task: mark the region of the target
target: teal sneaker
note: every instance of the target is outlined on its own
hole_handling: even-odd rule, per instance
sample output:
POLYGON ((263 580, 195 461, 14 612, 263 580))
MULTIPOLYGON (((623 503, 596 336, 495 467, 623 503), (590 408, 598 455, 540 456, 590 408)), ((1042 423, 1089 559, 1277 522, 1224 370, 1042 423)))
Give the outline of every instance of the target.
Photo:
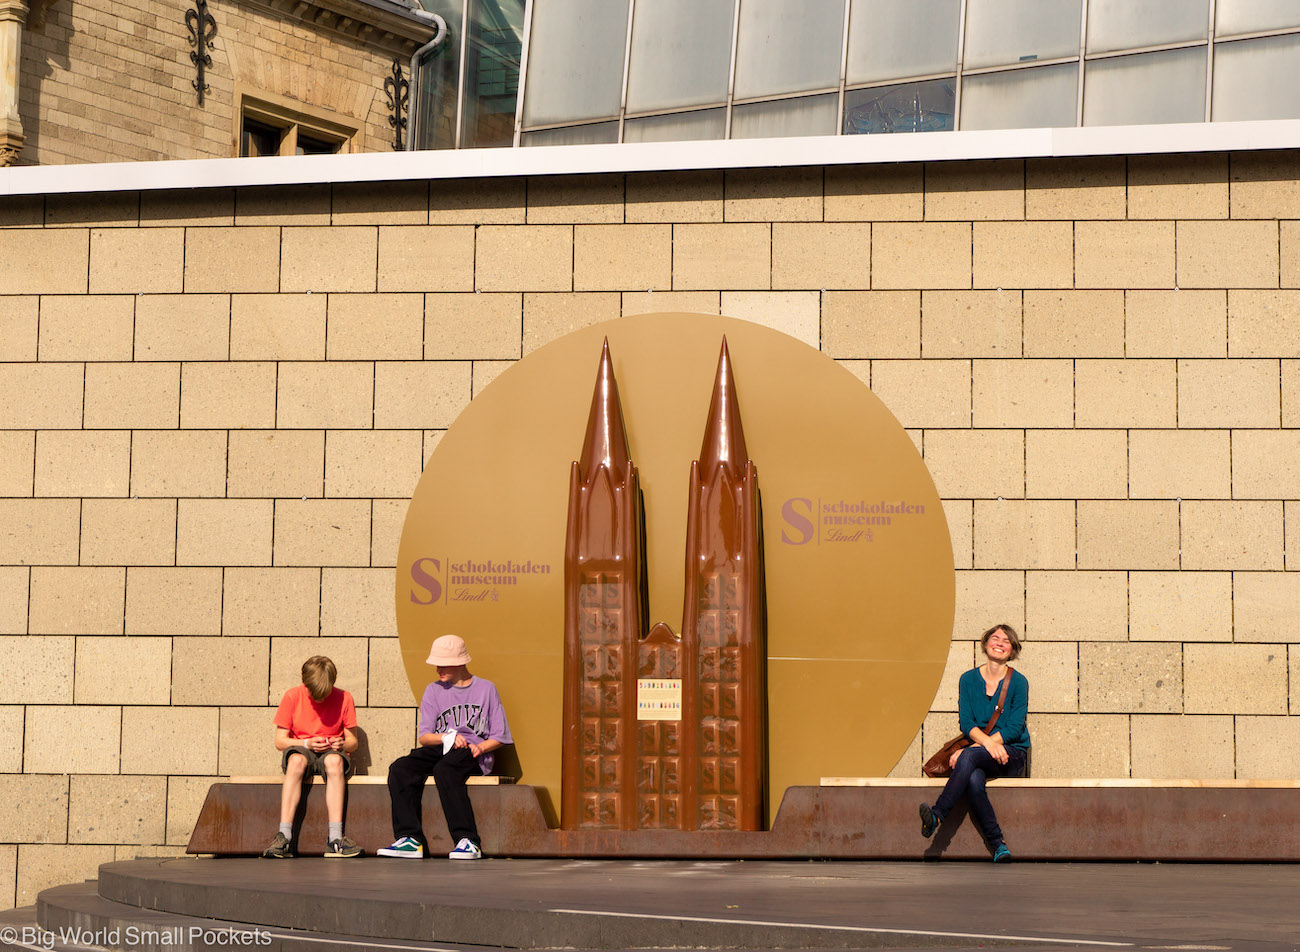
POLYGON ((377 849, 377 855, 387 857, 419 859, 423 859, 424 849, 420 842, 412 837, 407 836, 400 838, 389 847, 377 849))
POLYGON ((1010 862, 1012 859, 1012 855, 1004 843, 1000 843, 996 848, 993 855, 993 860, 995 863, 1010 862))
POLYGON ((922 803, 919 808, 919 812, 921 821, 921 832, 924 838, 930 838, 934 833, 940 823, 939 819, 928 804, 922 803))

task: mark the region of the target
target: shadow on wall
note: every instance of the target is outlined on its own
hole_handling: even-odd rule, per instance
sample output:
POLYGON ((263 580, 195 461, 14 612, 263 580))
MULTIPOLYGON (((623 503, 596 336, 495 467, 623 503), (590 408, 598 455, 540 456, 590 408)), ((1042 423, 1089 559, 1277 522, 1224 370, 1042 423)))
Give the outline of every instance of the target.
POLYGON ((36 0, 31 5, 32 11, 23 29, 19 68, 19 112, 25 138, 23 148, 19 154, 17 165, 35 165, 40 146, 41 127, 39 122, 42 82, 53 75, 56 69, 68 71, 71 67, 69 52, 70 42, 75 30, 69 10, 59 7, 51 7, 36 0))

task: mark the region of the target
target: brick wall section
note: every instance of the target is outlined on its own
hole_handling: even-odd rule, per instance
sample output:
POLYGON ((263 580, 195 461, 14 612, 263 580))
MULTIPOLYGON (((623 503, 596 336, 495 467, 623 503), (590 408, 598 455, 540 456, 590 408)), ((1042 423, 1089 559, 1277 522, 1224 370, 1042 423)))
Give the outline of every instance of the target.
POLYGON ((39 887, 82 877, 111 857, 180 852, 213 777, 275 770, 269 711, 307 653, 328 652, 357 698, 378 769, 407 744, 414 717, 399 658, 391 594, 400 520, 426 457, 469 399, 514 360, 568 331, 622 314, 681 309, 748 318, 786 331, 838 359, 884 399, 922 450, 946 505, 958 573, 955 638, 934 709, 895 773, 908 776, 954 730, 955 678, 976 660, 977 633, 1003 619, 1026 632, 1037 776, 1251 778, 1300 775, 1300 650, 1293 623, 1300 569, 1300 348, 1300 157, 1298 153, 598 176, 0 200, 0 647, 0 830, 0 905, 31 903, 39 887))
POLYGON ((217 24, 205 104, 200 108, 192 83, 196 77, 184 15, 189 5, 159 0, 62 0, 49 8, 43 28, 24 31, 20 77, 20 113, 27 138, 18 163, 47 165, 91 162, 230 157, 236 82, 249 92, 264 91, 333 112, 362 124, 360 151, 387 151, 394 141, 383 86, 396 56, 406 63, 413 48, 366 45, 243 0, 210 0, 209 9, 217 24))

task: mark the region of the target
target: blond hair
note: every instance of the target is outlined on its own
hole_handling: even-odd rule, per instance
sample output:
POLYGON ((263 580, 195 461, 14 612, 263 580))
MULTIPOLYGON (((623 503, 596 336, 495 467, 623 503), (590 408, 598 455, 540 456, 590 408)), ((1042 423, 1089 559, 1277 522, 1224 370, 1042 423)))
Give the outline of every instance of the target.
POLYGON ((320 655, 309 657, 302 665, 302 682, 307 687, 312 698, 318 702, 323 701, 331 692, 337 677, 337 668, 330 658, 320 655))

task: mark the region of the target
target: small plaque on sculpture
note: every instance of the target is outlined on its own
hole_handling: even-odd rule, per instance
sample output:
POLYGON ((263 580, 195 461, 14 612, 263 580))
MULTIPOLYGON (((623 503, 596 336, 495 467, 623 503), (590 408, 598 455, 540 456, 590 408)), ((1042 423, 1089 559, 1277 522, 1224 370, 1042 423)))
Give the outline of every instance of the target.
POLYGON ((637 721, 658 720, 680 721, 682 712, 682 679, 650 679, 642 678, 637 681, 637 721))

